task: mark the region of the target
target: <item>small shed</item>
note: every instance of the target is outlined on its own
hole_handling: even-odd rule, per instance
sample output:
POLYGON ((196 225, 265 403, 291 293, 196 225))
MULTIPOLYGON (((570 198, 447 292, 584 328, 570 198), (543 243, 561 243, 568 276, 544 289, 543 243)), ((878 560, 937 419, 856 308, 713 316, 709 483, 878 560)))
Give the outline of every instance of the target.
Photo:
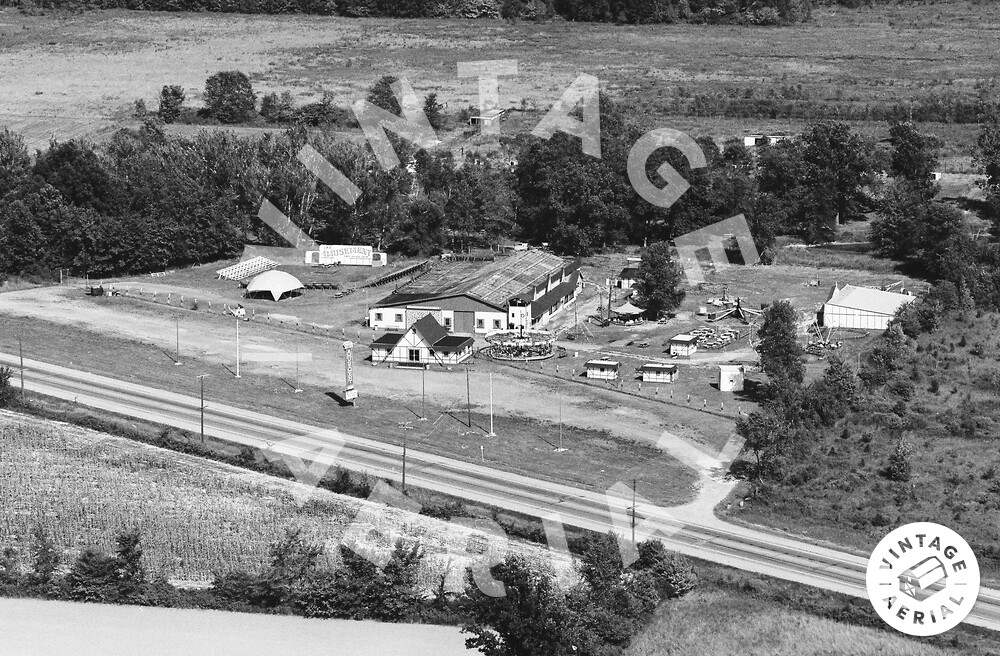
POLYGON ((592 360, 585 363, 586 375, 587 378, 610 380, 614 380, 618 379, 621 365, 619 361, 603 360, 592 360))
POLYGON ((697 352, 697 337, 693 335, 685 333, 674 335, 669 341, 669 352, 671 356, 688 357, 697 352))
POLYGON ((638 277, 639 269, 637 265, 631 264, 622 269, 615 280, 614 283, 616 287, 624 290, 631 289, 634 285, 638 277))
POLYGON ((507 116, 508 110, 506 109, 495 108, 486 111, 479 115, 474 115, 469 118, 469 125, 488 125, 498 123, 507 116))
POLYGON ((744 390, 744 383, 745 367, 742 365, 719 365, 719 387, 720 391, 737 392, 744 390))
POLYGON ((639 370, 643 382, 658 383, 673 383, 677 377, 678 369, 677 365, 672 365, 657 363, 646 363, 641 366, 639 370))

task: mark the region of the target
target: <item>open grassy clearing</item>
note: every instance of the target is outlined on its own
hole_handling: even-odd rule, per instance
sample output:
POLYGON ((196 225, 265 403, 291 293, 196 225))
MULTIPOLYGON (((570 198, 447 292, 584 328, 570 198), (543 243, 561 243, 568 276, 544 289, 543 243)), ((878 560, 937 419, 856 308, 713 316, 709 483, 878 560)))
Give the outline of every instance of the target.
POLYGON ((280 615, 249 614, 200 609, 157 608, 30 599, 0 599, 0 611, 5 620, 4 645, 8 653, 24 656, 55 656, 61 654, 117 654, 122 644, 145 656, 207 656, 217 654, 266 654, 270 656, 297 656, 301 654, 322 653, 332 656, 362 653, 375 653, 386 656, 470 656, 458 627, 396 624, 334 619, 311 619, 280 615))
POLYGON ((346 408, 326 394, 332 389, 339 394, 340 384, 335 387, 300 383, 305 392, 293 395, 293 380, 244 370, 238 381, 221 365, 189 360, 185 367, 172 366, 170 354, 159 348, 68 326, 5 317, 4 330, 0 332, 0 350, 16 353, 17 332, 23 325, 28 339, 25 355, 194 396, 199 394, 197 374, 211 372, 206 385, 206 399, 342 430, 355 435, 401 445, 404 434, 410 447, 477 462, 510 471, 601 491, 618 482, 637 478, 648 499, 668 505, 692 499, 695 473, 653 445, 629 440, 606 431, 563 426, 530 416, 496 415, 494 423, 497 437, 489 437, 488 399, 479 393, 475 397, 470 428, 465 406, 442 406, 434 401, 434 379, 429 376, 427 414, 433 421, 418 422, 421 410, 419 398, 420 374, 416 372, 393 372, 412 377, 418 399, 388 398, 363 388, 358 408, 346 408), (561 435, 567 450, 557 453, 561 435))
POLYGON ((631 656, 715 656, 735 654, 750 656, 866 656, 874 654, 916 656, 994 656, 1000 648, 996 633, 963 624, 944 634, 930 638, 911 638, 894 631, 879 618, 868 601, 703 561, 694 561, 700 585, 689 595, 661 605, 657 615, 647 627, 635 637, 626 655, 631 656))
POLYGON ((717 656, 721 654, 739 654, 746 656, 864 656, 905 654, 909 656, 953 656, 978 652, 938 647, 887 631, 835 621, 772 602, 763 602, 743 594, 713 589, 703 590, 699 589, 683 598, 661 606, 653 622, 636 637, 626 653, 630 656, 717 656))
MULTIPOLYGON (((252 75, 260 92, 287 89, 301 99, 318 97, 323 89, 333 92, 338 104, 349 105, 381 74, 406 75, 419 92, 436 91, 452 110, 475 101, 475 80, 458 80, 455 70, 458 61, 510 58, 519 60, 519 76, 501 81, 501 103, 545 109, 581 71, 597 75, 607 86, 636 101, 650 116, 671 125, 664 108, 679 86, 701 93, 762 87, 791 88, 811 101, 868 104, 918 97, 932 93, 974 98, 978 81, 994 79, 1000 57, 993 45, 999 19, 988 3, 957 2, 854 10, 839 8, 818 8, 810 24, 776 28, 676 25, 637 26, 567 23, 511 25, 498 21, 359 19, 324 17, 153 13, 109 11, 29 16, 10 9, 0 12, 0 44, 5 56, 0 69, 0 113, 127 117, 132 100, 143 97, 151 108, 162 84, 181 84, 196 101, 208 74, 237 67, 252 75)), ((732 134, 782 127, 769 119, 734 119, 732 134)), ((696 124, 713 133, 719 124, 716 117, 707 117, 696 124)), ((965 154, 966 136, 953 154, 965 154)))
MULTIPOLYGON (((311 540, 327 545, 328 566, 336 566, 337 543, 354 544, 364 552, 382 553, 389 548, 374 536, 380 533, 390 545, 396 537, 422 541, 428 554, 421 580, 429 589, 445 571, 452 589, 461 589, 464 564, 474 557, 465 552, 470 530, 436 519, 376 505, 323 490, 304 488, 296 483, 78 427, 6 412, 0 415, 1 479, 0 547, 15 546, 25 555, 34 525, 41 524, 62 551, 64 564, 89 545, 111 552, 117 534, 137 527, 142 531, 145 564, 151 573, 186 582, 209 581, 213 573, 241 569, 256 572, 267 560, 268 546, 282 536, 286 528, 301 528, 311 540)), ((542 547, 491 540, 488 553, 493 556, 514 548, 534 557, 543 558, 542 547)))

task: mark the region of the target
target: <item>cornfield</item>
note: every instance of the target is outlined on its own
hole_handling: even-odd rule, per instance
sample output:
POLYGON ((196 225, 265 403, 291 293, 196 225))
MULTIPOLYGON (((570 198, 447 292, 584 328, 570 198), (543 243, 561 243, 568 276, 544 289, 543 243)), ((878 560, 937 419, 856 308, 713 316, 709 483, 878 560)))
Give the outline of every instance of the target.
MULTIPOLYGON (((111 553, 116 535, 126 530, 140 529, 147 571, 171 580, 196 583, 211 580, 213 573, 238 569, 256 572, 266 563, 269 545, 279 539, 288 528, 301 528, 311 540, 325 544, 330 566, 336 566, 337 545, 342 541, 377 561, 385 558, 397 538, 419 540, 427 553, 420 578, 427 588, 435 587, 444 573, 449 589, 461 589, 465 568, 479 557, 499 558, 510 549, 547 559, 542 548, 530 544, 493 539, 486 532, 317 489, 303 505, 293 495, 295 483, 73 426, 4 412, 0 414, 0 549, 13 545, 23 557, 28 551, 34 526, 39 523, 62 550, 64 568, 85 548, 92 546, 111 553), (481 548, 470 550, 469 544, 487 536, 481 548)), ((572 577, 572 568, 566 559, 555 562, 561 577, 572 577)))

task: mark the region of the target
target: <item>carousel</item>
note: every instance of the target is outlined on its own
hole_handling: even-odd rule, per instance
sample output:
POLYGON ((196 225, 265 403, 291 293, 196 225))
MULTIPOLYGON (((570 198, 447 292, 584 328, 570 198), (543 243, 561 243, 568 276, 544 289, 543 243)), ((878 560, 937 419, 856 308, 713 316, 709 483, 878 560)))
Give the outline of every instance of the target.
POLYGON ((484 349, 487 355, 496 360, 513 361, 525 361, 542 360, 550 358, 555 354, 554 342, 555 338, 551 332, 543 330, 522 329, 501 331, 488 334, 485 339, 489 345, 484 349))
POLYGON ((635 325, 643 322, 643 317, 647 311, 643 308, 638 307, 627 301, 624 305, 611 309, 611 322, 622 325, 635 325))

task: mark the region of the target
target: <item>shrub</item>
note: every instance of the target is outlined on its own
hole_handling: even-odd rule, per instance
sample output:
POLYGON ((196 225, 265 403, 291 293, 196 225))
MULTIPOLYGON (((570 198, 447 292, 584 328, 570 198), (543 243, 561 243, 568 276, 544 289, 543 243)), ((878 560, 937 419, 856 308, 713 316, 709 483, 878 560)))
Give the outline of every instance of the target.
POLYGON ((15 392, 12 384, 13 370, 9 367, 0 367, 0 408, 11 407, 15 402, 15 392))
POLYGON ((177 85, 166 85, 162 87, 160 95, 158 115, 165 123, 172 123, 176 121, 181 112, 185 98, 183 88, 177 85))

